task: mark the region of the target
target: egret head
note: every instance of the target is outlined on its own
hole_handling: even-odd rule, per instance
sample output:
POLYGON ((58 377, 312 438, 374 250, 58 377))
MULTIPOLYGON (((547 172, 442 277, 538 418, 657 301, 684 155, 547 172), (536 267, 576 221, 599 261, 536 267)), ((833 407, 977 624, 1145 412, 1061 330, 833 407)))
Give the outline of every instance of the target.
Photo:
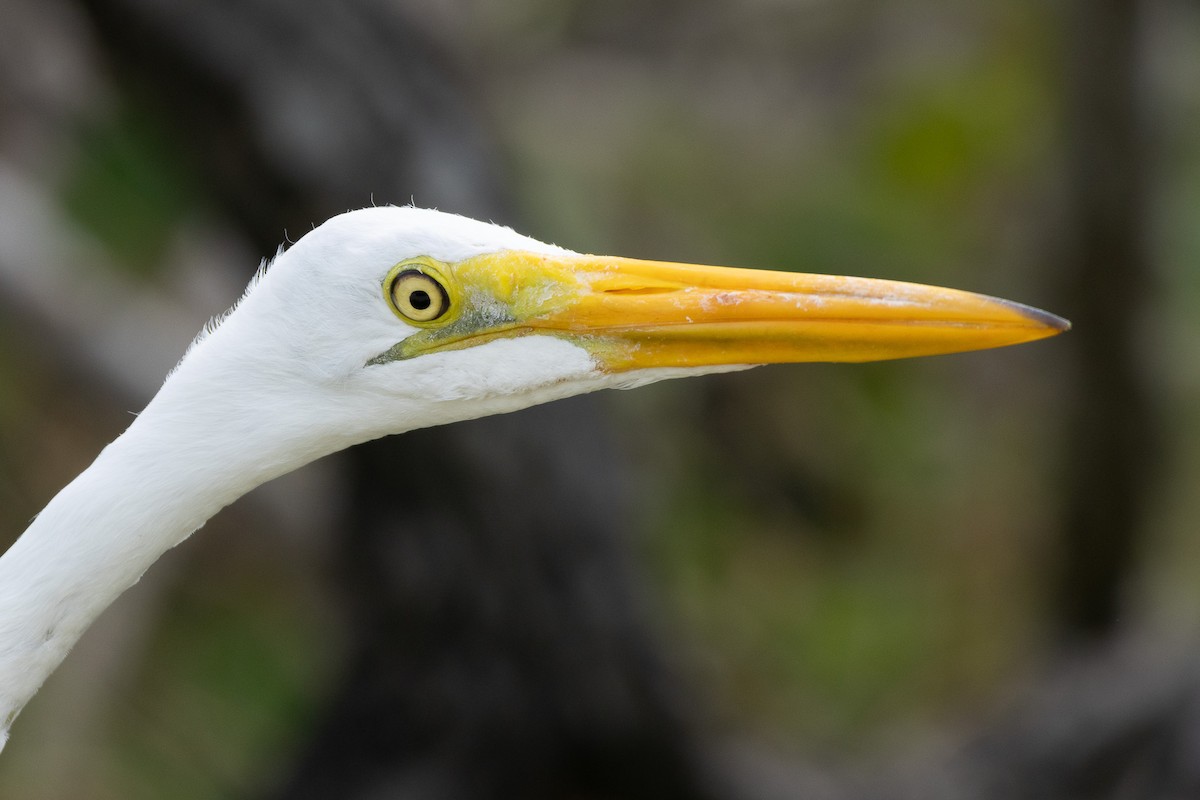
POLYGON ((433 211, 391 207, 352 212, 332 219, 282 253, 223 321, 199 339, 142 414, 94 463, 56 497, 0 562, 0 748, 13 719, 91 621, 157 558, 226 505, 261 483, 331 452, 381 435, 516 409, 591 390, 774 362, 875 360, 992 347, 1047 337, 1067 328, 1064 320, 1024 306, 953 290, 865 279, 683 265, 577 254, 532 240, 504 228, 433 211))
POLYGON ((880 280, 686 265, 577 254, 521 235, 509 229, 440 212, 409 207, 381 207, 345 213, 316 228, 281 255, 219 332, 253 319, 254 336, 271 354, 270 374, 288 374, 319 387, 329 402, 367 427, 368 436, 506 411, 599 388, 636 385, 660 379, 778 362, 875 360, 994 347, 1050 336, 1067 328, 1065 321, 1035 309, 966 292, 880 280))

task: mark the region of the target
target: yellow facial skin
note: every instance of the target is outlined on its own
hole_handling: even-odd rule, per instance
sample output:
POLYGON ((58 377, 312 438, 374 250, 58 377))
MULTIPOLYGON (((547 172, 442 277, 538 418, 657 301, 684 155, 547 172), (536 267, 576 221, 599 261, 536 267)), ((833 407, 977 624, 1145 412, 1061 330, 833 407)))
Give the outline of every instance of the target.
POLYGON ((506 250, 447 265, 422 258, 396 266, 382 287, 395 313, 422 329, 371 361, 380 363, 479 344, 499 337, 535 334, 560 336, 588 350, 602 370, 612 372, 661 367, 688 367, 818 361, 861 362, 989 348, 1031 341, 1060 333, 1071 327, 1065 319, 1020 304, 957 290, 884 280, 680 264, 598 256, 550 255, 506 250), (433 320, 412 320, 398 308, 390 290, 396 276, 414 269, 423 271, 443 286, 450 305, 433 320))

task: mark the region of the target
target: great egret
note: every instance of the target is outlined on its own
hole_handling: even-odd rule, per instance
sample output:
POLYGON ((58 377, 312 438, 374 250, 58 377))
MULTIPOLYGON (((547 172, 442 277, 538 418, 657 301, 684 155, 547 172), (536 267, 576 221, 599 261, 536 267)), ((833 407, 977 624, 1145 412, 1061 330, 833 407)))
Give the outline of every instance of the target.
POLYGON ((581 255, 528 238, 504 227, 414 207, 376 207, 342 214, 314 229, 260 272, 236 307, 201 334, 142 414, 51 502, 0 560, 0 748, 15 718, 95 617, 162 555, 229 503, 256 486, 333 451, 384 435, 517 409, 602 388, 627 388, 660 380, 777 362, 874 360, 994 347, 1051 336, 1069 327, 1063 319, 1022 305, 954 290, 879 280, 698 266, 581 255))

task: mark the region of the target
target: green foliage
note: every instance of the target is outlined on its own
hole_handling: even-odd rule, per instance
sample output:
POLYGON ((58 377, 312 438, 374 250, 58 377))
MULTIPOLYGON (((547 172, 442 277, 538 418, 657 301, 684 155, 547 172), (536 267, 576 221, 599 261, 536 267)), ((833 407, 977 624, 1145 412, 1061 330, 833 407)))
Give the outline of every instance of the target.
MULTIPOLYGON (((1054 226, 1039 209, 1055 191, 1062 87, 1058 22, 1045 4, 622 4, 618 7, 530 0, 492 9, 465 4, 451 39, 503 142, 525 231, 573 248, 628 255, 916 280, 1002 293, 1048 265, 1012 258, 1014 238, 1044 258, 1054 226), (641 25, 674 8, 685 25, 641 25)), ((1038 643, 1040 572, 1056 512, 1053 453, 1064 412, 1047 399, 1056 376, 1032 350, 865 367, 794 367, 733 376, 728 382, 655 387, 610 399, 650 452, 640 484, 657 505, 645 527, 646 547, 663 599, 710 670, 700 680, 748 728, 845 750, 870 747, 889 732, 956 715, 984 702, 1038 643), (733 392, 732 435, 714 445, 703 401, 717 391, 733 392), (787 492, 797 486, 836 500, 834 513, 818 514, 787 492)), ((323 660, 337 654, 301 599, 273 582, 234 575, 204 592, 173 598, 116 750, 109 797, 224 797, 283 750, 316 699, 323 660), (164 733, 145 736, 148 716, 164 733)), ((1156 59, 1182 49, 1190 59, 1168 77, 1146 76, 1174 107, 1173 135, 1164 136, 1154 208, 1163 263, 1164 313, 1147 322, 1146 371, 1169 385, 1173 457, 1146 595, 1195 617, 1200 416, 1194 399, 1200 388, 1200 224, 1199 94, 1187 71, 1195 52, 1166 38, 1156 59)), ((149 112, 129 104, 73 131, 75 153, 64 175, 64 201, 73 216, 131 270, 150 275, 198 203, 188 160, 149 112)), ((0 423, 14 424, 31 402, 0 380, 0 423)))
POLYGON ((193 583, 170 603, 170 624, 163 626, 147 661, 153 667, 124 719, 130 724, 120 742, 122 781, 129 797, 209 798, 219 796, 255 794, 261 787, 244 784, 264 774, 264 768, 284 757, 311 716, 331 641, 320 612, 306 606, 311 599, 296 594, 285 577, 271 574, 266 564, 232 563, 216 581, 193 583), (146 729, 158 731, 148 738, 146 729))
POLYGON ((79 131, 77 157, 72 163, 62 191, 63 205, 76 221, 109 249, 118 264, 142 276, 149 275, 162 266, 170 242, 180 222, 196 209, 196 184, 184 153, 179 152, 172 137, 155 116, 134 106, 123 106, 109 118, 87 124, 79 131))

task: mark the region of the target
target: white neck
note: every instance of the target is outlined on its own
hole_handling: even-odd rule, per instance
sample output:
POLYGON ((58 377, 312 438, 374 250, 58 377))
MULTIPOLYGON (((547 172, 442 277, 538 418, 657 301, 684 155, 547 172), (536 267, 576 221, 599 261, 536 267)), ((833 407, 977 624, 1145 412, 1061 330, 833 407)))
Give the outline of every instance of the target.
POLYGON ((126 432, 103 451, 93 464, 58 494, 0 560, 0 749, 14 718, 100 612, 138 579, 157 558, 187 537, 217 511, 257 485, 342 446, 344 442, 323 441, 296 424, 297 415, 287 413, 288 393, 277 394, 275 402, 244 391, 215 368, 223 354, 205 352, 213 342, 207 342, 190 356, 126 432))

